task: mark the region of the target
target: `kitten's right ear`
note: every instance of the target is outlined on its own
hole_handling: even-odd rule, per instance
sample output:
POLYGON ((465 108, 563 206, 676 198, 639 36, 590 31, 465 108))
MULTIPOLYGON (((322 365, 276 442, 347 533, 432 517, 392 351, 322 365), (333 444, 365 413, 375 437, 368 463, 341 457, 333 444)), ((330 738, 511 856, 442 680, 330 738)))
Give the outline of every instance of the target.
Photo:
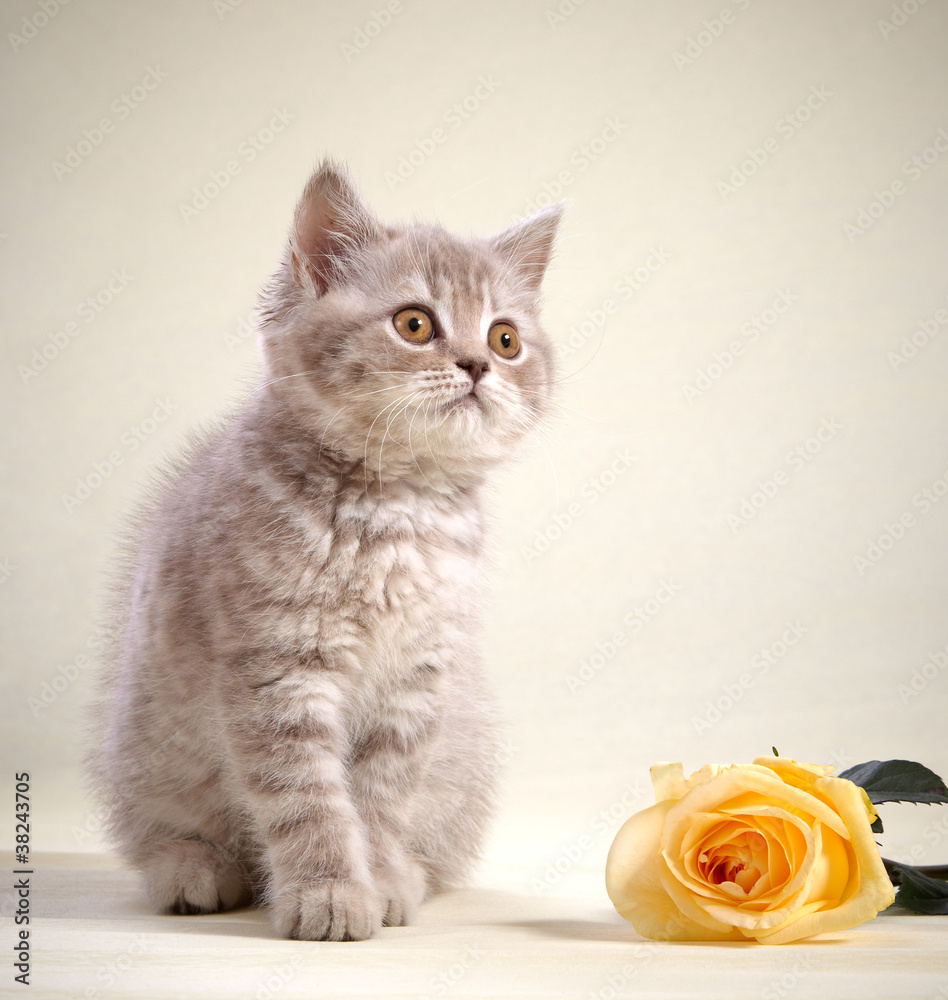
POLYGON ((300 288, 312 288, 320 296, 334 285, 342 283, 351 264, 371 243, 381 238, 382 228, 373 214, 360 197, 345 168, 327 159, 317 169, 309 181, 297 205, 289 249, 293 277, 300 288))
POLYGON ((538 290, 552 255, 556 234, 565 207, 564 203, 556 203, 519 222, 493 238, 491 242, 495 250, 507 257, 510 266, 520 277, 526 286, 534 292, 538 290))

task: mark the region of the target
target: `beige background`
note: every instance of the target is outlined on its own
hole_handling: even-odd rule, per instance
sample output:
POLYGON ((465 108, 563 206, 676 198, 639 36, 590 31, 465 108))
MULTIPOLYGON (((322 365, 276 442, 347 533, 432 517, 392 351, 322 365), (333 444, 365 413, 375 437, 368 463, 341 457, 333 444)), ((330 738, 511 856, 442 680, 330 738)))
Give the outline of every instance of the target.
MULTIPOLYGON (((556 264, 547 281, 546 326, 563 351, 562 413, 500 478, 494 495, 496 579, 485 642, 487 664, 510 721, 509 778, 490 857, 514 864, 514 889, 567 894, 582 871, 599 868, 615 829, 631 811, 651 802, 646 769, 655 760, 744 762, 769 751, 843 766, 871 758, 910 757, 947 773, 948 549, 948 300, 948 11, 943 3, 905 1, 894 25, 890 0, 620 2, 362 3, 175 2, 148 4, 74 0, 50 16, 33 0, 3 5, 2 277, 3 540, 0 549, 4 766, 33 772, 38 848, 95 850, 99 820, 79 788, 78 737, 93 678, 89 648, 115 534, 149 474, 197 425, 238 401, 255 372, 256 350, 248 325, 257 292, 277 262, 295 199, 314 162, 326 152, 346 160, 382 218, 439 217, 447 227, 484 234, 499 229, 559 188, 570 205, 556 264), (894 368, 891 354, 924 323, 916 356, 894 368)), ((891 810, 887 853, 932 860, 948 858, 948 829, 937 810, 891 810)))

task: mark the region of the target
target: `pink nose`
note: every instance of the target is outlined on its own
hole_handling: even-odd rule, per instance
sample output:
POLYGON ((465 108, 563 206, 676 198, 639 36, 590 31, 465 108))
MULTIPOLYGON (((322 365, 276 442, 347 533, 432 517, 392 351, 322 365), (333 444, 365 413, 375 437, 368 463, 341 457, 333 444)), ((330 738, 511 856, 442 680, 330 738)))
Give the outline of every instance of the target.
POLYGON ((484 373, 489 367, 488 361, 476 358, 469 358, 456 361, 458 367, 468 372, 471 377, 474 384, 476 384, 484 373))

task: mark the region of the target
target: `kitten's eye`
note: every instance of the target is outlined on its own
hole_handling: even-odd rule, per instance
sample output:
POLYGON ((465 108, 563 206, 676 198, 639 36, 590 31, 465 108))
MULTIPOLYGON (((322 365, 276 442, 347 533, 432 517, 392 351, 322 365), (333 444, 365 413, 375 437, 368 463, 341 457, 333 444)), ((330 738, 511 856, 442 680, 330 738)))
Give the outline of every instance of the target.
POLYGON ((423 344, 429 342, 434 337, 434 327, 432 319, 424 310, 414 308, 400 310, 393 318, 393 323, 397 331, 405 340, 417 344, 423 344))
POLYGON ((512 325, 503 321, 495 324, 489 329, 488 342, 491 349, 502 358, 510 360, 518 356, 520 352, 520 342, 518 334, 512 325))

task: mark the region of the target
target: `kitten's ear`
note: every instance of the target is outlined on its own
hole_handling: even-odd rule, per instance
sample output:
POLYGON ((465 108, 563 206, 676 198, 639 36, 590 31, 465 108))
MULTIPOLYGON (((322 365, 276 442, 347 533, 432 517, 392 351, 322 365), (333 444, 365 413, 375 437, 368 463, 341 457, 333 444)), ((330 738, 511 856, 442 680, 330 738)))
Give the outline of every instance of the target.
POLYGON ((314 289, 321 296, 333 285, 344 281, 349 265, 372 243, 381 238, 382 228, 371 211, 362 200, 345 169, 330 160, 325 160, 310 179, 297 205, 289 247, 292 272, 297 285, 314 289))
POLYGON ((559 223, 565 207, 559 203, 548 207, 509 228, 496 236, 490 241, 494 250, 506 256, 511 267, 531 291, 538 290, 550 260, 559 223))

